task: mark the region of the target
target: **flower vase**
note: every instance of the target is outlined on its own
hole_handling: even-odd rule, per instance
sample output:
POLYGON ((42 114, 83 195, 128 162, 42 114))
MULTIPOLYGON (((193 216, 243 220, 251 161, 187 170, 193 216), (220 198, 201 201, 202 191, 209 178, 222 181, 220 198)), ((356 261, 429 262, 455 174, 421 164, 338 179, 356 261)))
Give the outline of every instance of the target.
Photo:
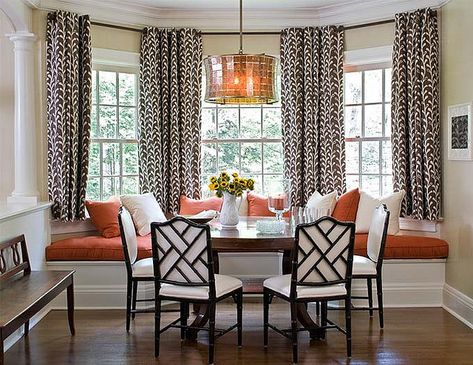
POLYGON ((223 228, 234 228, 238 225, 239 221, 239 214, 237 206, 236 196, 231 194, 227 192, 223 192, 223 203, 220 214, 219 219, 221 224, 223 228))

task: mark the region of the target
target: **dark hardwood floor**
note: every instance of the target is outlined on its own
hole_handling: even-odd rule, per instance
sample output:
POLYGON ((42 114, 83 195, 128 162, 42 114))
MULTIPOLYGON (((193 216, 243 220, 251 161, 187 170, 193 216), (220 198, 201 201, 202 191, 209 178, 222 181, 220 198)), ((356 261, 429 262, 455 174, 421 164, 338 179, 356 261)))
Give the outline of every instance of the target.
MULTIPOLYGON (((171 329, 161 336, 161 357, 156 361, 153 356, 153 314, 136 315, 129 334, 125 333, 125 312, 116 310, 95 311, 76 311, 76 337, 69 336, 66 311, 52 311, 36 326, 32 329, 28 337, 17 342, 6 354, 6 365, 41 364, 173 364, 207 364, 206 333, 201 333, 197 342, 187 341, 181 342, 179 329, 171 329)), ((438 308, 411 308, 407 309, 385 309, 385 331, 379 329, 377 316, 370 320, 367 312, 353 312, 353 356, 350 360, 345 357, 345 337, 337 331, 329 331, 326 341, 309 341, 307 333, 301 333, 299 338, 300 364, 473 364, 473 331, 442 309, 438 308)), ((216 349, 216 364, 234 365, 291 364, 291 342, 270 330, 269 347, 267 351, 263 350, 262 304, 251 302, 244 305, 244 320, 243 349, 238 349, 236 345, 236 331, 228 334, 217 340, 216 349)), ((222 328, 235 320, 235 306, 224 302, 217 308, 217 326, 222 328)), ((286 304, 274 303, 271 307, 271 318, 274 323, 289 327, 289 313, 286 304)), ((330 311, 329 318, 341 319, 342 312, 330 311)), ((164 321, 175 317, 176 313, 165 313, 164 321)))

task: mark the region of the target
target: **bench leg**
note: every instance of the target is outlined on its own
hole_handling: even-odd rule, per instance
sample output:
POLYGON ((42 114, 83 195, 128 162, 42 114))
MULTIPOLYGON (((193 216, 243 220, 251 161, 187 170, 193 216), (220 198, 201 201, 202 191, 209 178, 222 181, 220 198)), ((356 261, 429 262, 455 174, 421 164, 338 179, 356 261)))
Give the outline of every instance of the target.
POLYGON ((74 316, 74 298, 73 283, 71 283, 67 288, 67 301, 68 321, 71 334, 71 335, 75 335, 74 316))
POLYGON ((29 320, 25 322, 24 327, 24 335, 27 336, 28 336, 29 332, 29 320))

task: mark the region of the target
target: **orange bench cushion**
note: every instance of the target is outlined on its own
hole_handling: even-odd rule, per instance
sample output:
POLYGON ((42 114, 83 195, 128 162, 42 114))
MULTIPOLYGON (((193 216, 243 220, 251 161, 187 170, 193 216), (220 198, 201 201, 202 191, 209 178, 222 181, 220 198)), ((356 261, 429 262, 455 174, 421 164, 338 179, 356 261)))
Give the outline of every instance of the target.
MULTIPOLYGON (((75 237, 57 241, 46 247, 46 261, 122 261, 124 258, 121 237, 105 238, 101 236, 86 236, 84 237, 75 237)), ((152 257, 151 235, 145 236, 137 236, 138 244, 138 259, 152 257)))
MULTIPOLYGON (((384 259, 435 259, 448 257, 449 246, 447 242, 437 238, 418 236, 396 235, 388 235, 386 242, 384 259)), ((368 234, 356 234, 355 241, 355 255, 367 256, 367 251, 366 247, 368 234)))

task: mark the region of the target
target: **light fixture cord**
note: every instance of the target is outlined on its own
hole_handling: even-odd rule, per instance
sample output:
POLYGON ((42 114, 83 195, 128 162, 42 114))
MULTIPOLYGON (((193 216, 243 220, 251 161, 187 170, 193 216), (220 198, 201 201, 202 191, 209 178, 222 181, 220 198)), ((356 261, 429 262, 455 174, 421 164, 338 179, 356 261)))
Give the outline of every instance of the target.
POLYGON ((240 45, 239 54, 243 54, 243 13, 242 8, 243 0, 240 0, 240 45))

